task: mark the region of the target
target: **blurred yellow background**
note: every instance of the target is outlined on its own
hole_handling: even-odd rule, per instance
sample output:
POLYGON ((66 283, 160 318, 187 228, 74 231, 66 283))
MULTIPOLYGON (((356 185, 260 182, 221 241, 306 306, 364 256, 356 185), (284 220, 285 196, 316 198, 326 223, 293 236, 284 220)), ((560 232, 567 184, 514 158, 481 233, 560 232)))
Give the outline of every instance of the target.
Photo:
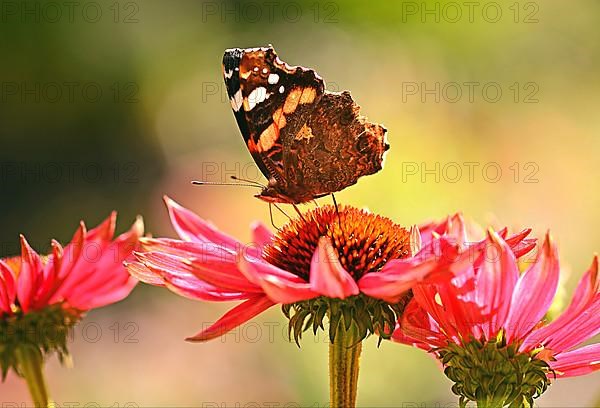
MULTIPOLYGON (((251 188, 191 187, 190 180, 226 181, 231 174, 261 180, 236 126, 222 82, 220 63, 225 48, 273 45, 284 62, 314 68, 333 91, 349 89, 365 115, 388 128, 389 150, 384 170, 337 194, 338 202, 369 208, 408 226, 458 211, 480 223, 518 228, 531 226, 538 237, 550 228, 560 247, 568 296, 600 245, 599 151, 600 38, 597 27, 600 3, 592 0, 515 2, 361 1, 110 1, 81 2, 70 15, 66 1, 3 1, 0 5, 1 98, 0 103, 0 230, 2 257, 16 252, 19 233, 24 233, 39 251, 47 251, 51 237, 66 241, 81 218, 92 226, 114 208, 120 212, 120 231, 140 212, 154 236, 173 236, 161 198, 165 193, 238 238, 249 239, 248 225, 257 218, 269 224, 267 205, 255 199, 251 188)), ((182 340, 225 312, 232 304, 206 304, 182 299, 164 290, 140 285, 125 302, 92 312, 76 329, 71 344, 74 368, 64 369, 52 358, 48 367, 50 389, 59 406, 198 406, 212 407, 323 406, 328 402, 327 345, 323 336, 315 340, 307 333, 300 350, 283 336, 286 321, 276 307, 223 340, 191 345, 182 340)), ((378 349, 373 338, 364 346, 358 400, 360 407, 457 407, 450 385, 429 355, 387 342, 378 349)), ((541 407, 591 407, 598 398, 600 374, 559 381, 538 401, 541 407)), ((0 388, 0 401, 22 405, 29 401, 25 385, 11 374, 0 388)))

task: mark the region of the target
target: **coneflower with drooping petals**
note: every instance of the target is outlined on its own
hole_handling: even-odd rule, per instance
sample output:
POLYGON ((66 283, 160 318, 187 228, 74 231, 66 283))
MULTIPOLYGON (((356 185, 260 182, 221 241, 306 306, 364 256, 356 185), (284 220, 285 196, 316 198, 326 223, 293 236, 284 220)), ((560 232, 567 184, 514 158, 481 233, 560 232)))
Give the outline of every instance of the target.
POLYGON ((559 280, 559 267, 557 250, 548 234, 535 262, 521 275, 513 252, 497 233, 490 231, 488 235, 489 248, 494 248, 494 255, 486 258, 479 268, 467 266, 460 277, 450 281, 420 286, 413 291, 414 295, 393 336, 393 340, 423 348, 437 357, 444 367, 446 375, 455 383, 452 389, 460 398, 460 405, 464 406, 470 401, 477 402, 479 407, 522 407, 533 406, 533 400, 545 392, 552 379, 586 374, 600 369, 600 344, 580 345, 600 332, 600 280, 598 274, 598 258, 594 257, 592 265, 580 282, 569 306, 561 316, 548 324, 543 321, 556 292, 559 280))
POLYGON ((129 231, 113 239, 116 222, 116 213, 112 213, 103 223, 88 232, 82 221, 68 246, 63 247, 56 241, 52 240, 52 254, 42 257, 30 246, 25 237, 21 236, 21 256, 0 259, 0 364, 3 380, 10 369, 27 379, 35 404, 47 406, 49 400, 43 378, 42 367, 44 358, 56 352, 61 360, 68 356, 67 339, 69 331, 87 311, 119 301, 126 297, 138 282, 130 276, 122 264, 133 252, 143 231, 143 223, 139 217, 129 231))

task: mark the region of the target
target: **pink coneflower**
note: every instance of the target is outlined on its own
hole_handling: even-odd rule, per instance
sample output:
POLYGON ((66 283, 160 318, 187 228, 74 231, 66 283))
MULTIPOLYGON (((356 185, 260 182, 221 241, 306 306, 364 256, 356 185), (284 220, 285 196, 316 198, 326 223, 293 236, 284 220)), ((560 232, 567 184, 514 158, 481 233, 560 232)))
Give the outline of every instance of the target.
POLYGON ((493 249, 493 256, 489 253, 479 268, 467 267, 460 277, 450 281, 433 284, 421 285, 413 290, 414 296, 393 336, 396 341, 415 345, 431 352, 440 359, 446 374, 455 384, 452 391, 459 396, 461 405, 473 400, 483 407, 522 406, 533 406, 533 400, 543 393, 554 378, 581 375, 600 369, 600 344, 577 347, 600 332, 600 281, 598 277, 598 260, 596 256, 591 267, 580 282, 570 305, 560 317, 548 324, 543 321, 556 292, 559 280, 559 267, 557 251, 548 234, 535 262, 521 276, 514 253, 497 234, 490 231, 488 235, 488 248, 493 249))
MULTIPOLYGON (((211 326, 187 340, 205 341, 222 335, 278 303, 289 320, 289 330, 297 342, 305 330, 323 330, 325 317, 329 322, 331 386, 331 405, 336 406, 354 406, 361 341, 371 333, 388 339, 411 296, 411 288, 423 283, 448 280, 468 262, 471 256, 479 257, 484 242, 467 244, 464 224, 460 216, 453 216, 441 223, 425 225, 421 233, 417 227, 407 229, 382 216, 347 206, 325 206, 308 211, 291 221, 275 234, 262 224, 256 223, 252 228, 253 243, 246 245, 222 232, 189 210, 165 197, 172 224, 181 239, 141 238, 142 252, 136 253, 137 262, 128 264, 129 271, 143 282, 166 287, 178 294, 194 299, 212 301, 243 301, 211 326)), ((529 230, 506 240, 517 251, 527 251, 532 245, 525 239, 529 230)))
POLYGON ((89 310, 116 302, 126 297, 138 282, 129 275, 122 264, 133 252, 143 231, 143 224, 140 217, 133 225, 130 230, 113 240, 117 213, 113 213, 97 227, 87 232, 83 221, 68 245, 64 248, 56 241, 52 240, 52 254, 42 257, 32 249, 25 238, 21 235, 21 256, 0 259, 0 363, 4 379, 10 368, 27 379, 35 404, 47 406, 48 398, 41 370, 44 356, 56 352, 61 360, 67 355, 66 341, 69 329, 89 310))
MULTIPOLYGON (((334 207, 326 206, 309 211, 286 225, 275 235, 260 222, 252 226, 252 244, 244 244, 222 232, 206 221, 169 198, 165 198, 172 224, 181 239, 145 238, 140 239, 143 251, 135 254, 137 261, 127 265, 131 273, 143 282, 168 288, 178 294, 191 298, 210 301, 244 300, 213 325, 187 340, 205 341, 222 335, 276 304, 282 304, 287 315, 292 310, 319 328, 326 313, 331 313, 331 305, 339 305, 349 309, 329 318, 334 321, 345 313, 361 326, 361 333, 386 335, 385 326, 395 325, 394 319, 409 296, 408 291, 417 283, 446 276, 455 266, 449 260, 456 261, 463 241, 458 235, 464 226, 459 215, 440 223, 426 225, 421 232, 415 227, 409 230, 379 215, 349 207, 339 207, 339 216, 334 207), (442 252, 436 256, 414 256, 422 249, 435 247, 442 252), (370 322, 374 326, 362 327, 362 322, 370 322)), ((507 240, 514 246, 527 243, 527 230, 507 240)), ((296 317, 292 329, 301 327, 296 317)), ((295 330, 295 335, 300 336, 302 330, 295 330)), ((330 325, 330 332, 333 338, 335 333, 330 325)))

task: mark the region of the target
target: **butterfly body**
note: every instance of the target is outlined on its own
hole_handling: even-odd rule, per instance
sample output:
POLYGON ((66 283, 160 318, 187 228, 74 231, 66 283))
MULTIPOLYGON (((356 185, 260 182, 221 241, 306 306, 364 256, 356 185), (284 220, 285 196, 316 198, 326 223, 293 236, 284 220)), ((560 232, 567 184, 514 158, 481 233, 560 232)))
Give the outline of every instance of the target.
POLYGON ((257 197, 265 201, 298 204, 341 190, 357 182, 359 177, 378 172, 382 167, 383 155, 389 147, 385 140, 386 129, 380 125, 367 122, 365 118, 359 115, 359 109, 348 91, 338 93, 326 91, 324 81, 314 70, 301 67, 293 67, 280 60, 272 47, 226 50, 223 60, 223 73, 230 102, 239 127, 250 153, 261 171, 268 178, 268 184, 257 197))

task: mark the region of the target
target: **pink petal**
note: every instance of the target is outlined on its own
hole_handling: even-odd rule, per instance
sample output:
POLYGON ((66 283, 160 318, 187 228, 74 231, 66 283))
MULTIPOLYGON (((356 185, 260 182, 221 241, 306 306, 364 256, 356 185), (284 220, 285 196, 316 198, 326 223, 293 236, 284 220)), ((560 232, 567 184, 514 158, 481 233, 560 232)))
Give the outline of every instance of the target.
POLYGON ((251 319, 276 304, 264 295, 260 295, 251 298, 232 309, 214 324, 196 335, 188 338, 185 340, 196 342, 204 342, 221 336, 251 319))
POLYGON ((359 287, 362 292, 369 296, 392 302, 397 302, 407 290, 424 281, 432 282, 449 280, 453 275, 460 275, 471 266, 473 256, 481 253, 480 249, 475 250, 474 254, 468 253, 459 253, 457 247, 450 244, 445 236, 433 241, 417 255, 412 258, 390 260, 380 271, 366 274, 359 280, 359 287))
POLYGON ((190 260, 192 268, 191 272, 200 279, 218 287, 229 290, 260 293, 262 290, 260 286, 250 281, 239 269, 237 262, 227 262, 217 258, 212 259, 204 259, 200 260, 192 259, 190 260))
POLYGON ((593 259, 592 264, 579 283, 574 295, 571 303, 565 312, 566 315, 576 315, 583 311, 600 293, 599 264, 598 256, 596 255, 593 259))
MULTIPOLYGON (((433 318, 435 322, 439 325, 440 329, 450 341, 458 342, 460 338, 456 322, 459 319, 467 319, 463 316, 457 316, 451 315, 451 311, 437 301, 439 298, 439 292, 436 290, 435 285, 418 285, 413 289, 414 299, 412 302, 417 302, 419 307, 421 308, 433 318)), ((411 333, 411 336, 418 336, 418 333, 411 333)), ((457 309, 457 312, 461 313, 461 309, 457 309)), ((470 332, 465 334, 470 334, 470 332)))
POLYGON ((80 310, 87 310, 120 301, 130 293, 136 283, 123 266, 123 261, 131 256, 138 243, 139 238, 143 233, 143 220, 138 217, 129 230, 112 241, 112 231, 108 231, 102 226, 96 228, 85 236, 84 243, 85 248, 77 261, 71 268, 60 286, 51 298, 52 302, 64 300, 71 306, 80 310), (94 233, 94 231, 106 231, 103 233, 94 233))
POLYGON ((446 234, 454 239, 456 244, 458 244, 462 248, 469 242, 468 239, 464 220, 462 214, 458 213, 451 217, 448 223, 446 234))
POLYGON ((74 304, 80 310, 88 310, 105 306, 121 301, 129 295, 137 284, 139 282, 131 276, 117 280, 113 286, 106 288, 97 288, 92 292, 83 293, 74 301, 69 301, 69 304, 74 304))
POLYGON ((595 371, 600 370, 600 342, 571 351, 555 355, 556 361, 550 362, 551 368, 556 371, 556 375, 563 377, 570 377, 588 374, 595 371))
POLYGON ((36 307, 42 307, 50 302, 49 301, 59 286, 61 282, 59 275, 61 268, 62 260, 64 253, 62 246, 56 240, 52 240, 51 244, 52 248, 52 256, 48 258, 46 265, 44 267, 44 276, 40 283, 39 282, 38 295, 36 301, 36 307))
POLYGON ((489 314, 489 319, 484 325, 484 331, 488 339, 495 336, 504 325, 509 314, 512 295, 519 278, 519 272, 515 256, 507 243, 496 233, 490 230, 488 233, 490 248, 494 249, 493 254, 488 250, 485 255, 485 259, 477 276, 477 282, 475 288, 475 301, 483 307, 482 312, 489 314))
POLYGON ((600 282, 598 278, 598 259, 596 255, 591 266, 579 283, 570 305, 558 318, 546 326, 532 332, 524 341, 522 349, 532 349, 542 345, 557 351, 569 349, 594 336, 600 329, 600 317, 592 311, 600 306, 600 282))
POLYGON ((122 262, 122 260, 129 258, 133 252, 138 247, 140 238, 144 235, 144 224, 142 216, 138 216, 130 229, 126 232, 118 236, 112 243, 115 247, 113 253, 113 258, 117 262, 122 262))
POLYGON ((233 292, 220 290, 219 288, 197 279, 192 275, 180 274, 182 275, 165 274, 164 277, 165 286, 173 292, 181 296, 196 300, 213 301, 217 302, 237 300, 241 300, 249 298, 252 294, 245 292, 233 292))
POLYGON ((78 229, 74 235, 71 243, 61 251, 56 247, 56 252, 53 258, 56 258, 57 275, 56 286, 49 300, 50 303, 61 302, 76 292, 78 285, 93 278, 93 274, 97 268, 97 263, 107 249, 111 241, 114 234, 116 213, 114 211, 109 217, 98 226, 88 232, 85 225, 82 220, 78 229))
POLYGON ((210 257, 214 257, 219 256, 232 262, 236 262, 239 251, 254 257, 260 257, 265 246, 269 241, 272 235, 263 225, 259 223, 260 225, 255 224, 253 234, 254 241, 244 246, 240 243, 234 247, 230 246, 228 247, 217 243, 206 241, 185 241, 178 239, 144 237, 140 239, 141 247, 145 252, 152 252, 156 251, 169 253, 183 257, 191 258, 192 257, 200 258, 206 255, 210 257))
POLYGON ((191 274, 199 279, 225 291, 244 292, 263 292, 258 286, 250 282, 240 273, 235 263, 224 261, 219 258, 215 258, 199 260, 183 258, 168 254, 159 252, 147 252, 143 253, 136 253, 136 258, 147 267, 158 272, 162 275, 177 275, 181 273, 191 274))
POLYGON ((339 298, 343 299, 350 296, 360 294, 359 288, 354 279, 343 267, 340 262, 337 254, 328 237, 320 237, 318 246, 311 260, 310 279, 311 288, 316 292, 331 298, 339 298))
POLYGON ((530 252, 537 244, 537 239, 528 239, 526 238, 532 231, 529 227, 516 234, 510 237, 504 239, 510 248, 512 248, 516 258, 523 256, 530 252))
POLYGON ((445 335, 439 331, 439 327, 424 309, 420 307, 417 301, 412 300, 406 308, 402 316, 401 323, 394 332, 392 338, 393 341, 405 344, 413 345, 425 350, 429 351, 434 348, 443 347, 447 345, 447 339, 445 335))
MULTIPOLYGON (((260 258, 253 257, 247 254, 238 254, 238 262, 243 257, 254 266, 256 272, 260 275, 272 275, 282 279, 283 280, 295 283, 306 283, 306 281, 298 276, 273 265, 260 258)), ((249 274, 243 271, 242 272, 250 282, 258 284, 258 280, 254 274, 249 274)))
POLYGON ((220 231, 210 223, 202 219, 197 215, 188 209, 180 205, 165 195, 164 200, 167 206, 173 227, 181 238, 186 241, 207 242, 218 244, 218 245, 235 250, 241 247, 241 243, 232 237, 220 231))
POLYGON ((220 258, 228 262, 236 262, 237 258, 237 252, 229 248, 223 247, 217 244, 208 242, 199 242, 183 241, 178 239, 162 238, 155 238, 144 237, 139 240, 144 253, 145 252, 161 252, 179 256, 183 258, 194 258, 198 259, 211 258, 220 258))
POLYGON ((58 261, 55 266, 57 269, 58 280, 63 280, 67 274, 68 274, 79 259, 84 248, 84 243, 88 235, 84 222, 80 222, 79 226, 68 245, 61 251, 59 263, 58 261))
POLYGON ((536 261, 520 278, 515 288, 512 299, 510 312, 505 325, 507 332, 507 338, 509 342, 525 337, 535 325, 537 325, 549 309, 558 287, 559 271, 557 248, 551 241, 548 233, 543 245, 542 252, 536 261))
MULTIPOLYGON (((78 272, 73 272, 74 267, 79 261, 82 254, 85 249, 85 245, 88 233, 83 222, 80 222, 79 226, 74 234, 70 243, 64 248, 56 241, 52 239, 52 254, 49 258, 44 268, 44 278, 39 282, 38 295, 35 302, 35 308, 41 308, 48 304, 52 304, 64 301, 63 290, 68 290, 69 280, 82 280, 85 279, 77 276, 78 272)), ((93 230, 92 238, 112 236, 114 229, 114 218, 115 214, 113 213, 98 227, 93 230)), ((96 249, 99 246, 95 244, 96 249)))
MULTIPOLYGON (((461 258, 466 258, 475 259, 472 254, 468 254, 460 248, 460 246, 456 244, 456 240, 448 236, 444 236, 440 237, 437 237, 431 240, 427 245, 423 245, 420 251, 413 257, 414 259, 422 262, 432 260, 440 263, 440 265, 444 264, 449 265, 461 258)), ((474 247, 473 250, 477 251, 478 247, 474 247)), ((402 260, 407 262, 407 259, 402 260)))
POLYGON ((117 215, 116 211, 112 211, 110 215, 100 224, 96 227, 92 229, 87 232, 87 239, 90 240, 104 242, 110 242, 114 235, 116 229, 116 225, 117 215))
POLYGON ((118 245, 113 244, 107 253, 105 252, 87 279, 76 286, 67 294, 65 294, 65 300, 70 304, 79 309, 87 310, 93 308, 101 307, 121 300, 128 296, 138 282, 126 270, 123 264, 122 256, 117 256, 118 249, 111 249, 118 245))
POLYGON ((162 277, 149 269, 141 262, 125 262, 124 265, 127 269, 130 274, 140 281, 149 284, 156 286, 165 286, 165 283, 162 277))
POLYGON ((422 249, 422 244, 421 233, 419 230, 418 226, 415 225, 411 227, 410 232, 410 256, 413 257, 422 249))
POLYGON ((0 311, 3 311, 7 313, 12 313, 11 306, 14 304, 16 295, 15 278, 14 273, 8 265, 4 261, 0 259, 0 311))
POLYGON ((518 233, 508 238, 504 237, 507 235, 507 230, 506 228, 502 230, 503 234, 498 233, 498 235, 502 236, 502 237, 509 247, 512 247, 518 244, 524 240, 531 233, 532 229, 528 228, 524 229, 518 233))
POLYGON ((30 305, 34 303, 38 282, 41 278, 43 269, 42 261, 38 254, 31 248, 23 235, 21 235, 21 266, 17 280, 17 295, 21 309, 25 312, 29 311, 30 305))
POLYGON ((361 292, 371 297, 381 299, 391 303, 397 303, 406 293, 406 291, 410 289, 419 282, 423 281, 426 277, 434 271, 438 264, 433 260, 421 263, 417 262, 404 262, 401 260, 391 260, 380 271, 366 274, 359 280, 358 284, 361 292))
POLYGON ((261 286, 261 287, 269 298, 276 303, 287 304, 293 303, 314 298, 320 295, 313 291, 310 284, 302 281, 294 275, 287 277, 288 273, 276 267, 265 262, 261 262, 253 261, 242 255, 239 262, 240 269, 249 280, 261 286))
POLYGON ((447 231, 448 225, 450 221, 450 217, 446 217, 442 222, 430 222, 419 226, 421 237, 422 245, 427 246, 432 240, 435 235, 439 236, 443 235, 447 231))
POLYGON ((262 248, 270 243, 273 237, 272 231, 261 222, 257 221, 251 225, 252 235, 252 242, 259 247, 262 248))
POLYGON ((533 332, 527 337, 526 341, 521 348, 528 346, 536 346, 540 344, 557 352, 568 350, 578 345, 592 337, 600 333, 600 296, 597 297, 586 309, 581 311, 579 314, 571 316, 567 320, 559 318, 545 327, 533 332))
MULTIPOLYGON (((444 334, 449 340, 460 344, 462 338, 468 338, 472 335, 477 336, 482 335, 480 325, 487 320, 481 313, 481 307, 469 295, 474 291, 474 271, 472 262, 467 254, 462 254, 455 263, 440 262, 441 270, 440 275, 454 274, 454 278, 440 278, 432 283, 426 282, 413 287, 414 300, 431 316, 440 327, 440 332, 444 334)), ((480 258, 482 249, 479 248, 475 255, 480 258)))
MULTIPOLYGON (((464 339, 468 339, 472 336, 478 338, 483 334, 482 329, 483 324, 487 322, 489 317, 483 314, 480 305, 468 297, 464 295, 465 288, 449 284, 439 284, 439 297, 442 307, 437 309, 437 320, 447 333, 451 333, 455 330, 460 336, 450 336, 455 341, 461 341, 464 339), (448 317, 441 317, 442 313, 448 314, 448 317), (453 329, 448 329, 448 323, 453 329)), ((423 304, 423 295, 419 293, 418 301, 423 304)), ((465 285, 470 288, 469 282, 465 285)))
POLYGON ((238 300, 247 298, 248 294, 244 292, 237 292, 225 290, 216 287, 199 279, 190 272, 179 269, 164 268, 160 266, 151 264, 147 266, 140 262, 126 263, 126 265, 130 273, 142 281, 158 286, 163 286, 180 295, 189 298, 210 301, 217 301, 238 300))

